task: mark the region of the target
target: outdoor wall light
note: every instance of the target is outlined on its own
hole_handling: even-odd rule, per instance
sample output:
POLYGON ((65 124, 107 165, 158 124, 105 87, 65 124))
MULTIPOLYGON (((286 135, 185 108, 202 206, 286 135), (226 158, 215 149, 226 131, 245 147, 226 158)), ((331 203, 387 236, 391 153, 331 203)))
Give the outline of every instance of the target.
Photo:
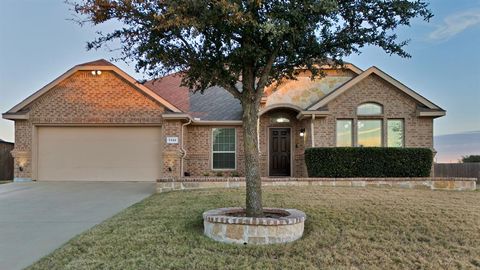
POLYGON ((95 70, 91 71, 91 74, 94 76, 98 76, 102 74, 103 73, 99 70, 95 70))
POLYGON ((305 133, 305 128, 301 128, 300 130, 300 134, 298 134, 302 137, 304 137, 305 133))
POLYGON ((289 121, 290 120, 284 117, 279 117, 281 118, 277 118, 276 121, 278 123, 288 123, 289 121))

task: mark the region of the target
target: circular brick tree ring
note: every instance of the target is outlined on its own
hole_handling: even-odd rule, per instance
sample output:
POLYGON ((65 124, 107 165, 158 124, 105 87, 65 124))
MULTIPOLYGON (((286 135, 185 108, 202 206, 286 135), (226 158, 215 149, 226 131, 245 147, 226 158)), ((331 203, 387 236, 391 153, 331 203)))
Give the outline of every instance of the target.
POLYGON ((210 238, 220 242, 242 244, 270 244, 292 242, 302 237, 304 229, 304 224, 306 217, 304 212, 294 209, 268 208, 264 208, 265 217, 258 218, 250 217, 245 217, 245 209, 241 208, 220 208, 207 211, 203 213, 204 227, 204 234, 210 238))

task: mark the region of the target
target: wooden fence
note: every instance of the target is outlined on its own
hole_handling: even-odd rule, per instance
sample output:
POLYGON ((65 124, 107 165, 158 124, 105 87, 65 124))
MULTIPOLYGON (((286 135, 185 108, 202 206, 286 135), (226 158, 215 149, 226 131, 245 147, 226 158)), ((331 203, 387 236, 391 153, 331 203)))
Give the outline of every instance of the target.
POLYGON ((480 180, 480 163, 435 163, 434 166, 434 177, 466 177, 477 178, 477 184, 480 180))
POLYGON ((0 180, 13 180, 14 161, 10 151, 12 151, 14 147, 13 143, 4 142, 0 142, 0 180))

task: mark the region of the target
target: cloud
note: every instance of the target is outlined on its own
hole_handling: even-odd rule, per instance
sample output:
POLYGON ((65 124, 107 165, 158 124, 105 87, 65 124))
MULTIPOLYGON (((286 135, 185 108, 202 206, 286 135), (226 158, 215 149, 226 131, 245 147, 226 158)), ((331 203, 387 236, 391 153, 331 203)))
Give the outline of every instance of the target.
POLYGON ((464 31, 469 28, 473 27, 480 24, 480 9, 476 10, 471 10, 464 12, 457 13, 447 16, 444 20, 442 24, 437 26, 435 30, 429 34, 429 39, 434 40, 446 40, 464 31))

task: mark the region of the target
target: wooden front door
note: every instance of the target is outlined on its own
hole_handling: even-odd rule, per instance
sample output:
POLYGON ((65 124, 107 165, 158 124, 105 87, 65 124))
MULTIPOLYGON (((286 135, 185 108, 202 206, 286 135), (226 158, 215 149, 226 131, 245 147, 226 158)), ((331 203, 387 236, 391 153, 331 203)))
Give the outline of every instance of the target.
POLYGON ((270 128, 269 153, 269 176, 291 176, 291 167, 290 163, 291 155, 290 130, 289 128, 270 128))

